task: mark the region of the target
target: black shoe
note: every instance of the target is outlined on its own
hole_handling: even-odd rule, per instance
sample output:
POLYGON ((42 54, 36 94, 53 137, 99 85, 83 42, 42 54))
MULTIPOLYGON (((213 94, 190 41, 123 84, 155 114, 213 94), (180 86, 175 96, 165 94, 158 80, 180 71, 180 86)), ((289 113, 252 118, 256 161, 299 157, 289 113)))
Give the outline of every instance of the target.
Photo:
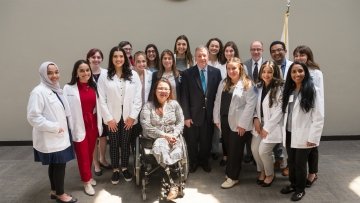
POLYGON ((113 174, 111 178, 111 181, 113 185, 115 185, 119 183, 119 171, 115 171, 114 173, 113 171, 113 174))
POLYGON ((78 201, 77 198, 71 197, 73 198, 69 201, 64 201, 58 198, 56 200, 57 203, 74 203, 78 201))
POLYGON ((294 201, 298 201, 302 199, 305 195, 305 191, 301 192, 296 192, 291 196, 291 200, 294 201))
POLYGON ((97 176, 101 176, 103 173, 101 168, 100 171, 96 171, 94 168, 94 174, 97 176))
POLYGON ((204 171, 209 173, 210 171, 211 173, 211 168, 209 164, 203 164, 202 167, 204 171))
POLYGON ((271 182, 269 183, 267 183, 263 181, 263 184, 260 186, 265 187, 270 187, 274 181, 276 176, 274 174, 274 176, 271 182))
POLYGON ((280 193, 284 194, 288 194, 295 191, 294 186, 293 188, 290 184, 290 186, 287 186, 281 189, 280 193))
POLYGON ((306 187, 309 188, 311 187, 314 182, 318 179, 317 175, 315 173, 315 176, 313 180, 314 181, 311 181, 307 179, 306 182, 306 187))
POLYGON ((219 162, 220 166, 226 166, 227 162, 227 160, 221 159, 220 164, 219 162))
POLYGON ((213 160, 218 160, 219 157, 218 156, 216 153, 212 153, 212 155, 211 155, 213 160))
POLYGON ((249 163, 253 161, 253 160, 252 156, 246 155, 244 158, 244 163, 249 163))
POLYGON ((111 164, 105 165, 100 162, 99 162, 101 167, 107 169, 112 169, 112 168, 111 164))
POLYGON ((54 200, 57 199, 57 195, 56 194, 50 193, 50 199, 54 200))
POLYGON ((198 168, 198 164, 194 163, 196 164, 191 164, 190 167, 189 171, 190 173, 194 173, 197 169, 198 168))
POLYGON ((264 180, 257 179, 256 181, 257 185, 262 185, 264 182, 264 180))
POLYGON ((130 182, 131 181, 133 176, 129 171, 127 168, 126 170, 122 171, 123 176, 125 180, 125 181, 130 182))

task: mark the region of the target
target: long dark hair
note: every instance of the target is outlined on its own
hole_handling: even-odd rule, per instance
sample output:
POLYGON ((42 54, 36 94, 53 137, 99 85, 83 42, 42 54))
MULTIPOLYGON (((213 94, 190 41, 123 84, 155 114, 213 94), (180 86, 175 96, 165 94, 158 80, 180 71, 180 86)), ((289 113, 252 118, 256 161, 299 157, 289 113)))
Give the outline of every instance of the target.
POLYGON ((160 59, 158 50, 155 44, 148 44, 145 48, 145 52, 148 63, 151 61, 147 58, 147 52, 149 48, 154 48, 156 56, 154 61, 155 67, 158 71, 159 69, 160 63, 160 59))
POLYGON ((162 106, 158 100, 157 95, 156 97, 156 92, 158 85, 162 82, 167 83, 170 89, 169 96, 166 101, 173 100, 173 92, 170 82, 166 79, 161 79, 159 80, 155 83, 153 91, 153 95, 152 95, 154 99, 153 100, 153 101, 155 108, 159 108, 162 107, 162 106))
POLYGON ((113 62, 113 58, 114 54, 116 51, 120 51, 123 53, 124 57, 124 63, 122 67, 122 73, 121 78, 123 78, 126 80, 127 80, 131 81, 132 73, 131 68, 130 70, 129 60, 127 60, 127 58, 126 53, 124 49, 118 46, 116 46, 112 48, 109 55, 108 72, 108 79, 112 80, 114 75, 116 74, 115 66, 114 66, 113 62))
POLYGON ((78 68, 79 70, 80 65, 84 64, 88 65, 89 68, 91 73, 91 77, 89 78, 88 83, 89 87, 93 88, 98 96, 97 87, 97 85, 93 77, 93 74, 89 64, 86 60, 81 59, 77 61, 76 61, 73 68, 72 72, 72 76, 70 82, 67 84, 72 85, 78 84, 77 83, 78 79, 77 74, 78 68))
POLYGON ((286 114, 286 110, 289 100, 289 98, 293 91, 295 90, 296 86, 295 82, 292 80, 291 75, 292 69, 295 65, 299 65, 304 69, 305 75, 305 76, 302 82, 301 87, 299 92, 301 96, 300 105, 301 109, 306 113, 310 111, 314 106, 315 99, 316 95, 314 84, 312 80, 307 66, 303 63, 298 62, 294 62, 289 68, 286 78, 285 84, 283 92, 282 107, 282 112, 286 114))
POLYGON ((171 56, 172 60, 173 60, 173 64, 171 68, 174 76, 175 78, 179 76, 179 72, 176 67, 175 62, 176 64, 175 60, 174 55, 169 49, 165 49, 161 54, 160 58, 160 62, 159 71, 157 73, 157 79, 160 79, 163 75, 165 71, 165 67, 164 67, 162 62, 163 58, 166 54, 171 56))
POLYGON ((207 43, 206 44, 207 49, 209 50, 210 47, 209 47, 212 41, 217 41, 219 44, 219 51, 217 55, 217 59, 221 64, 221 60, 223 59, 224 52, 223 45, 222 41, 218 38, 214 37, 216 38, 213 38, 209 39, 207 43))
POLYGON ((190 67, 193 66, 193 56, 191 52, 190 45, 188 38, 184 35, 181 35, 177 37, 175 41, 174 49, 174 53, 177 54, 176 45, 179 39, 180 40, 185 40, 187 44, 187 50, 185 52, 185 58, 188 65, 189 63, 190 67))
POLYGON ((295 48, 293 52, 293 56, 295 56, 295 54, 300 53, 298 54, 303 54, 307 55, 307 60, 306 65, 310 68, 321 70, 319 66, 314 60, 313 52, 312 51, 308 46, 304 45, 300 45, 295 48))
POLYGON ((258 87, 269 88, 270 93, 269 94, 269 106, 271 108, 275 102, 276 105, 278 102, 276 99, 276 95, 280 89, 284 84, 284 82, 281 78, 281 72, 279 67, 272 61, 266 61, 261 65, 259 73, 259 79, 258 77, 259 82, 258 87), (268 87, 265 87, 265 82, 262 78, 261 76, 263 71, 265 67, 268 67, 272 69, 273 73, 273 77, 268 87))
POLYGON ((240 57, 239 53, 238 48, 235 42, 231 41, 228 41, 224 46, 223 51, 222 49, 223 55, 223 56, 220 62, 222 63, 220 64, 226 64, 227 60, 225 56, 225 50, 228 46, 229 47, 233 48, 234 52, 234 56, 232 56, 240 59, 240 57))

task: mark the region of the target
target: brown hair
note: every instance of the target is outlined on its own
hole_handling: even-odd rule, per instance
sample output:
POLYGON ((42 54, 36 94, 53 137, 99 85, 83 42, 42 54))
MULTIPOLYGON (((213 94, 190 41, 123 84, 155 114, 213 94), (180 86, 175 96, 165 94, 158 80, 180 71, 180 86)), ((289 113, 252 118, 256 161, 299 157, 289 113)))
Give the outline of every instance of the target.
MULTIPOLYGON (((227 62, 226 66, 228 66, 228 64, 231 64, 238 68, 240 73, 240 79, 242 82, 245 90, 247 90, 251 87, 252 83, 250 78, 249 78, 245 72, 245 70, 243 65, 241 62, 240 58, 234 57, 227 62)), ((223 91, 230 91, 231 87, 232 87, 237 84, 232 83, 231 78, 227 75, 226 79, 225 80, 225 85, 223 91)))

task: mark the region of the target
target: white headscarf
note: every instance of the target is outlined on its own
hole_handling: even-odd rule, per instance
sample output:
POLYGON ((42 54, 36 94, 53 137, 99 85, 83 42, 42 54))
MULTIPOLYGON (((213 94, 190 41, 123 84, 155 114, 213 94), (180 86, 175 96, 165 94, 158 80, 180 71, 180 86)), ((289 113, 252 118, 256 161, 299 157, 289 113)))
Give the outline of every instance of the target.
POLYGON ((48 61, 41 63, 39 70, 40 76, 40 80, 42 84, 49 88, 56 93, 60 98, 64 106, 66 116, 70 116, 71 115, 70 112, 69 105, 67 101, 63 95, 63 92, 58 81, 55 85, 51 80, 50 80, 47 74, 48 67, 49 65, 53 65, 59 70, 58 66, 53 62, 48 61))
POLYGON ((40 75, 40 79, 41 83, 42 83, 49 88, 59 94, 62 94, 62 90, 61 90, 59 82, 58 82, 55 84, 50 80, 47 74, 47 70, 49 65, 53 65, 59 70, 58 66, 53 62, 47 61, 48 62, 43 62, 40 66, 39 71, 40 75))

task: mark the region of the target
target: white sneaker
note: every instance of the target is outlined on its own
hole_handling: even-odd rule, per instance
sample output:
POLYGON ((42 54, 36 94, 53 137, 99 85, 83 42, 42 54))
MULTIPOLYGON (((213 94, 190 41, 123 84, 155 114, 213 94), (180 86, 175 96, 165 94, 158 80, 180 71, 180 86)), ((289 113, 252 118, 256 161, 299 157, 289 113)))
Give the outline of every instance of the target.
POLYGON ((237 180, 232 180, 231 178, 227 178, 225 182, 223 184, 222 182, 221 188, 226 189, 230 188, 237 184, 239 181, 237 180))
POLYGON ((85 184, 84 185, 84 191, 87 195, 91 196, 95 195, 95 191, 91 184, 89 183, 85 184))
POLYGON ((97 184, 96 180, 92 179, 91 178, 90 183, 92 186, 96 186, 97 184))

